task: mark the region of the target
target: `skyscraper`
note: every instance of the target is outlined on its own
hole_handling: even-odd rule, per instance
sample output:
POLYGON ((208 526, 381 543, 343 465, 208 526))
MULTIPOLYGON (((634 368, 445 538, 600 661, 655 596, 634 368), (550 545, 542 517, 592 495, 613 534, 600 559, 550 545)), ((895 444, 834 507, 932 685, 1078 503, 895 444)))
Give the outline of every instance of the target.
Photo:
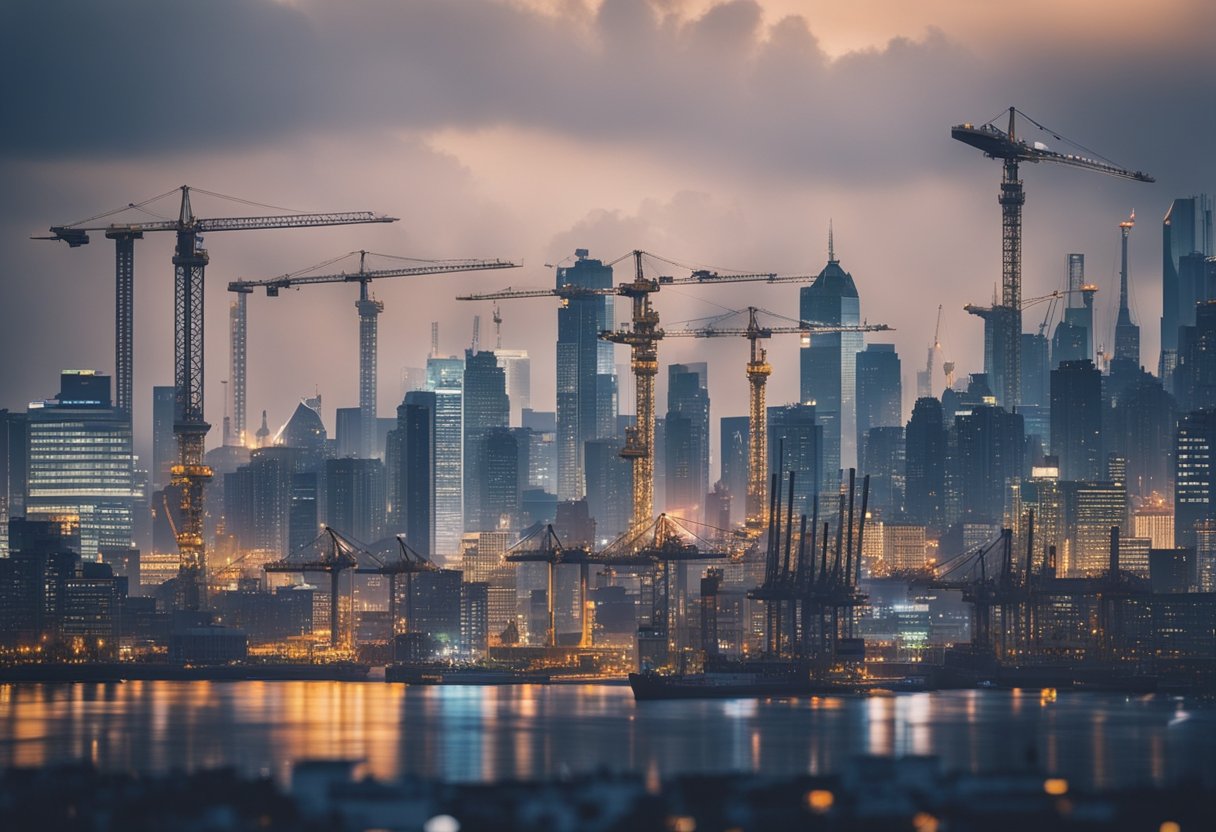
MULTIPOLYGON (((1179 326, 1177 363, 1173 376, 1173 389, 1181 411, 1190 411, 1216 407, 1216 299, 1195 304, 1193 325, 1179 326)), ((1213 262, 1213 271, 1216 276, 1216 262, 1213 262)))
POLYGON ((958 519, 969 522, 988 523, 1000 522, 1004 515, 1006 497, 1012 485, 1020 480, 1024 473, 1024 424, 1021 414, 1007 412, 1002 406, 980 405, 956 413, 952 441, 954 474, 952 481, 956 489, 960 515, 958 519))
POLYGON ((595 520, 597 537, 602 540, 615 538, 628 530, 632 512, 632 464, 618 454, 623 440, 614 437, 589 441, 584 449, 587 487, 587 502, 591 517, 595 520))
POLYGON ((1121 259, 1119 305, 1115 327, 1115 338, 1114 353, 1111 369, 1112 375, 1133 375, 1140 367, 1140 328, 1132 321, 1128 301, 1128 245, 1130 232, 1134 225, 1134 211, 1130 218, 1120 223, 1121 241, 1121 259))
POLYGON ((1064 362, 1051 372, 1051 453, 1059 458, 1061 480, 1099 480, 1102 475, 1101 435, 1102 415, 1101 374, 1090 360, 1064 362))
POLYGON ((28 517, 71 517, 79 525, 80 555, 87 560, 97 560, 99 548, 124 548, 132 546, 134 487, 132 441, 129 415, 113 407, 110 396, 110 377, 88 369, 62 372, 60 392, 55 399, 30 405, 28 412, 28 494, 25 508, 28 517))
POLYGON ((508 349, 495 346, 494 354, 505 375, 505 385, 510 404, 510 414, 509 425, 522 426, 522 410, 531 408, 531 360, 526 350, 518 349, 508 349))
MULTIPOLYGON (((862 349, 862 333, 846 332, 815 335, 800 351, 800 398, 803 403, 814 404, 824 435, 823 466, 834 477, 839 469, 856 466, 856 355, 862 349)), ((800 289, 800 318, 814 323, 856 325, 861 323, 859 296, 852 276, 842 269, 835 255, 832 233, 829 229, 828 263, 812 284, 800 289)))
POLYGON ((720 478, 731 495, 731 511, 732 523, 744 520, 748 477, 748 466, 749 418, 745 416, 720 418, 720 453, 721 469, 720 478))
POLYGON ((527 488, 530 430, 498 426, 489 428, 485 431, 478 445, 480 475, 478 479, 480 515, 479 529, 488 530, 504 528, 517 531, 520 527, 522 493, 527 488))
POLYGON ((325 464, 325 523, 345 535, 368 545, 384 536, 386 507, 385 492, 385 473, 383 463, 378 459, 345 458, 327 460, 325 464))
POLYGON ((169 484, 170 477, 170 467, 176 460, 177 448, 173 430, 175 414, 175 387, 171 386, 153 386, 152 439, 152 466, 153 490, 159 491, 169 484))
POLYGON ((926 397, 917 400, 905 431, 906 513, 912 521, 940 529, 944 520, 945 490, 945 471, 947 444, 947 433, 944 424, 942 403, 935 398, 926 397))
POLYGON ((710 405, 707 387, 707 365, 703 363, 668 365, 668 409, 666 418, 663 450, 666 458, 665 475, 666 509, 697 521, 702 520, 701 507, 709 488, 709 415, 710 405))
POLYGON ((868 344, 865 350, 856 354, 856 426, 858 461, 861 468, 866 470, 865 441, 871 428, 902 426, 902 403, 901 364, 893 344, 868 344))
POLYGON ((458 551, 463 533, 463 389, 464 363, 462 359, 431 356, 427 362, 427 387, 436 396, 435 435, 435 534, 436 554, 449 554, 458 551))
POLYGON ((788 497, 788 472, 795 472, 794 507, 795 516, 803 513, 812 516, 815 496, 836 495, 838 470, 824 470, 825 427, 819 423, 816 405, 795 404, 768 408, 768 446, 769 474, 778 473, 781 483, 783 503, 788 497))
POLYGON ((1196 293, 1193 285, 1185 285, 1180 271, 1181 259, 1193 253, 1212 254, 1212 202, 1204 196, 1174 199, 1163 220, 1162 227, 1163 258, 1162 263, 1162 283, 1161 354, 1159 374, 1168 385, 1178 348, 1178 328, 1192 321, 1196 293))
POLYGON ((1070 253, 1067 262, 1067 281, 1069 292, 1063 315, 1052 336, 1051 361, 1053 367, 1066 360, 1094 359, 1094 346, 1093 341, 1094 325, 1093 310, 1096 287, 1085 282, 1084 254, 1070 253))
POLYGON ((409 391, 398 411, 398 425, 400 453, 396 471, 397 517, 407 545, 420 554, 431 557, 435 552, 437 394, 429 391, 409 391))
POLYGON ((24 516, 28 474, 28 418, 26 414, 0 410, 0 558, 9 555, 8 544, 8 520, 12 518, 24 516))
POLYGON ((486 518, 481 513, 481 488, 483 455, 481 451, 482 440, 491 428, 506 427, 509 420, 509 404, 505 384, 505 375, 493 352, 466 350, 464 374, 463 420, 464 442, 464 518, 467 531, 493 530, 497 524, 485 527, 486 518))
MULTIPOLYGON (((558 311, 558 335, 556 347, 556 407, 558 462, 558 495, 561 500, 579 499, 585 494, 582 451, 586 441, 615 434, 615 381, 612 344, 598 338, 601 331, 614 328, 612 298, 597 296, 571 297, 558 311)), ((612 286, 612 268, 595 259, 589 259, 587 249, 576 249, 574 265, 557 269, 555 285, 600 289, 612 286)))
MULTIPOLYGON (((1111 401, 1108 420, 1103 429, 1106 447, 1127 459, 1127 480, 1129 492, 1134 496, 1145 499, 1154 494, 1164 496, 1172 493, 1174 438, 1177 421, 1177 411, 1173 397, 1163 389, 1161 381, 1147 372, 1137 371, 1136 377, 1125 386, 1121 395, 1111 401)), ((1162 544, 1156 548, 1170 547, 1170 542, 1162 544)))
POLYGON ((1194 547, 1197 541, 1196 528, 1199 523, 1213 518, 1216 513, 1216 408, 1187 413, 1179 421, 1175 442, 1175 545, 1181 547, 1194 547))

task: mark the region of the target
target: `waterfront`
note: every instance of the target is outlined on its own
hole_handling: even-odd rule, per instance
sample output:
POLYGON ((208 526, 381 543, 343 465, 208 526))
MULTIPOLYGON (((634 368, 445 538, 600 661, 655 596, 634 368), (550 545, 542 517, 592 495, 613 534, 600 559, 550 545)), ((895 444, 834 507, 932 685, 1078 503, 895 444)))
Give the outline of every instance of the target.
POLYGON ((543 779, 600 770, 650 772, 666 777, 695 772, 741 771, 782 776, 833 773, 856 755, 937 755, 946 770, 979 773, 1036 765, 1087 787, 1108 788, 1137 784, 1165 785, 1189 777, 1216 786, 1216 710, 1165 698, 1083 693, 1042 696, 1039 691, 957 691, 890 696, 635 703, 628 688, 617 686, 408 687, 371 682, 131 682, 114 684, 0 684, 0 766, 43 766, 83 759, 107 770, 150 772, 232 766, 249 775, 268 774, 286 781, 292 760, 323 757, 363 758, 371 775, 392 780, 407 774, 452 781, 543 779))

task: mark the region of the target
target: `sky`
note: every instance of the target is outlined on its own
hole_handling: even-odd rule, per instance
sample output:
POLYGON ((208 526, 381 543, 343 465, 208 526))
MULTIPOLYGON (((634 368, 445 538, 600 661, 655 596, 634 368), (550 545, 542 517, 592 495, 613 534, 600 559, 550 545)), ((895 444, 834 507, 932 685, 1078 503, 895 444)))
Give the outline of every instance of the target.
MULTIPOLYGON (((379 413, 388 416, 402 397, 402 369, 424 365, 432 321, 439 321, 441 353, 457 354, 471 342, 473 314, 482 316, 482 346, 494 343, 490 305, 456 302, 455 295, 505 286, 552 286, 553 268, 582 247, 608 261, 638 247, 682 263, 749 271, 817 273, 826 261, 829 220, 841 264, 856 278, 864 319, 896 328, 871 340, 894 341, 902 358, 906 412, 942 305, 944 356, 965 372, 982 371, 982 326, 961 307, 990 301, 1000 272, 999 165, 948 137, 951 124, 987 121, 1013 104, 1052 130, 1157 179, 1152 186, 1049 165, 1025 165, 1024 297, 1061 287, 1069 251, 1086 253, 1088 279, 1098 284, 1099 343, 1111 344, 1116 302, 1120 220, 1137 211, 1131 246, 1133 314, 1142 327, 1142 362, 1155 370, 1159 340, 1162 217, 1172 198, 1216 190, 1216 49, 1216 5, 1207 0, 1030 0, 1017 4, 960 0, 766 0, 344 0, 212 0, 206 3, 114 0, 2 4, 0 25, 0 409, 55 395, 60 368, 113 369, 113 250, 99 234, 83 249, 27 239, 32 235, 185 185, 294 210, 372 210, 401 218, 392 225, 209 235, 206 308, 207 414, 217 443, 229 370, 226 282, 296 271, 357 248, 414 258, 497 257, 523 261, 521 270, 380 281, 379 413)), ((319 392, 330 431, 335 407, 357 404, 357 324, 354 287, 338 285, 249 299, 249 416, 252 430, 264 408, 275 429, 301 398, 319 392)), ((162 233, 136 244, 136 444, 147 454, 152 385, 172 383, 172 236, 162 233)), ((542 299, 503 303, 502 343, 533 355, 533 407, 553 408, 555 303, 542 299)), ((712 417, 746 414, 745 341, 676 339, 661 344, 661 362, 709 360, 712 417)), ((793 316, 797 286, 664 289, 655 301, 665 326, 754 305, 793 316)), ((797 338, 771 341, 770 404, 797 398, 797 338)), ((264 209, 199 195, 193 205, 200 217, 263 213, 264 209)), ((177 206, 168 198, 148 207, 170 217, 177 206)), ((1042 306, 1025 314, 1028 330, 1041 323, 1042 306)), ((631 385, 624 383, 623 410, 632 411, 631 385)))

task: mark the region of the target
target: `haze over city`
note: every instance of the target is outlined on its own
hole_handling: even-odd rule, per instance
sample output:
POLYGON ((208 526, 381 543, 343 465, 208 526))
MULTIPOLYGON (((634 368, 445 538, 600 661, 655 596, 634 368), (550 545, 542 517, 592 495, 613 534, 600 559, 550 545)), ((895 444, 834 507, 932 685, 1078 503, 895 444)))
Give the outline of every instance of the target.
POLYGON ((109 0, 0 3, 0 829, 106 832, 152 829, 441 832, 755 832, 773 829, 1202 829, 1216 804, 1216 442, 1216 4, 1209 0, 852 0, 109 0))
MULTIPOLYGON (((385 281, 374 288, 387 307, 381 325, 379 410, 386 414, 401 401, 400 367, 421 365, 437 320, 444 355, 468 346, 474 313, 489 327, 489 304, 457 304, 455 294, 507 285, 552 286, 552 268, 582 246, 607 261, 638 247, 687 263, 742 270, 817 273, 826 261, 827 222, 834 220, 838 256, 859 284, 862 317, 897 328, 890 336, 904 359, 904 411, 910 412, 919 365, 942 303, 945 354, 963 373, 981 371, 982 328, 961 305, 990 302, 1000 274, 996 168, 948 137, 949 124, 984 121, 1010 105, 1127 167, 1149 170, 1159 182, 1147 187, 1047 166, 1025 166, 1025 296, 1064 287, 1066 252, 1084 252, 1097 285, 1098 341, 1109 344, 1117 298, 1118 222, 1135 208, 1141 223, 1131 240, 1132 291, 1148 367, 1156 362, 1160 308, 1159 221, 1173 196, 1193 191, 1216 167, 1201 138, 1216 129, 1212 84, 1216 57, 1202 42, 1216 13, 1206 2, 1021 4, 1017 11, 966 2, 833 4, 809 2, 472 2, 208 4, 14 4, 3 10, 3 91, 9 127, 0 137, 0 253, 5 301, 0 311, 0 406, 16 408, 54 394, 57 370, 82 365, 112 372, 112 253, 104 243, 77 249, 26 240, 31 235, 184 184, 298 210, 371 209, 402 217, 395 225, 211 236, 207 304, 207 417, 219 426, 227 367, 225 281, 292 272, 356 248, 421 258, 500 257, 523 261, 521 271, 385 281), (101 66, 118 85, 93 83, 101 66)), ((320 391, 332 433, 332 408, 356 403, 357 328, 351 287, 336 286, 250 301, 250 414, 268 409, 276 429, 301 397, 320 391)), ((172 379, 171 239, 141 242, 136 262, 136 402, 172 379)), ((718 340, 665 343, 663 361, 711 358, 710 393, 718 416, 746 413, 743 344, 718 340)), ((755 304, 782 312, 794 302, 796 286, 666 292, 655 302, 667 324, 755 304)), ((552 303, 529 301, 504 305, 503 344, 528 349, 542 369, 555 335, 552 303)), ((769 395, 781 401, 797 396, 796 344, 776 341, 769 395)), ((552 407, 552 373, 534 372, 533 407, 552 407)), ((195 198, 200 216, 246 213, 240 206, 195 198)), ((135 413, 136 436, 147 436, 149 411, 135 413)), ((173 198, 153 207, 174 215, 173 198)))

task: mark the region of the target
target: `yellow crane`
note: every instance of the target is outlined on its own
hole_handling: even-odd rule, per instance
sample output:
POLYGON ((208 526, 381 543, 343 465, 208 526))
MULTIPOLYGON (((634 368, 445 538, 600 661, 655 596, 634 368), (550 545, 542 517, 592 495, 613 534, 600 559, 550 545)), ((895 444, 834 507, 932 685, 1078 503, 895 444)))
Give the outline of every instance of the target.
POLYGON ((653 521, 655 400, 654 379, 658 372, 658 341, 664 337, 658 313, 652 305, 650 297, 665 285, 715 285, 744 282, 789 283, 813 281, 817 275, 807 274, 784 275, 773 273, 722 273, 704 268, 692 269, 687 277, 645 276, 644 260, 657 261, 665 266, 688 267, 641 250, 635 250, 606 264, 610 266, 630 258, 634 263, 633 280, 607 288, 589 288, 567 284, 553 289, 519 289, 508 287, 501 291, 460 296, 461 301, 496 300, 544 297, 558 297, 564 304, 575 298, 593 296, 623 296, 631 300, 631 315, 629 327, 601 332, 600 337, 611 342, 628 345, 631 351, 631 369, 635 379, 635 425, 626 431, 626 441, 620 455, 631 461, 633 468, 633 491, 631 533, 643 529, 653 521))
POLYGON ((890 327, 883 324, 837 325, 791 319, 750 305, 746 310, 730 312, 704 327, 665 332, 667 337, 744 337, 750 342, 750 357, 745 370, 750 387, 749 420, 748 473, 746 504, 746 528, 751 535, 758 536, 768 523, 767 430, 766 383, 773 370, 767 359, 767 352, 758 342, 779 334, 796 334, 806 338, 828 333, 890 331, 890 327), (788 321, 794 325, 762 326, 757 317, 757 312, 788 321), (719 324, 732 317, 742 315, 744 311, 748 314, 747 327, 724 327, 719 324))

